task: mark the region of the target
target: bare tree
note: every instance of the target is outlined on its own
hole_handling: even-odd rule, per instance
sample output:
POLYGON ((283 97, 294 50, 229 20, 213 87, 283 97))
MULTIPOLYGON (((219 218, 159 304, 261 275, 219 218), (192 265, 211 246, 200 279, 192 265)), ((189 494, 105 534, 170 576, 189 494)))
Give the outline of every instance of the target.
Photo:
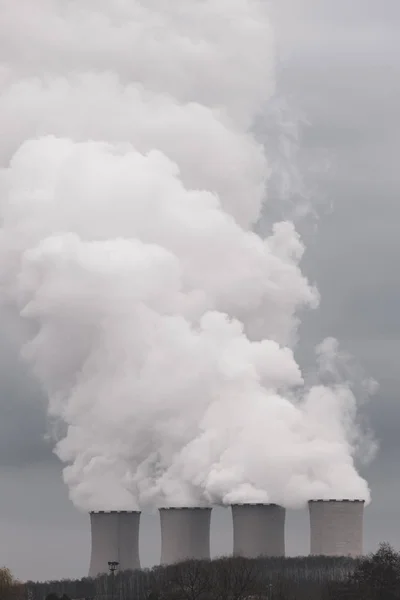
POLYGON ((222 558, 217 560, 212 563, 212 574, 211 578, 212 584, 212 588, 211 595, 214 600, 243 600, 252 596, 259 596, 262 592, 264 587, 261 578, 262 571, 260 568, 260 563, 257 561, 239 557, 234 558, 222 558))
POLYGON ((0 600, 22 600, 23 596, 23 586, 18 581, 14 579, 10 570, 4 567, 0 569, 0 600))
POLYGON ((155 583, 152 588, 152 597, 160 599, 193 600, 202 600, 209 597, 210 592, 209 561, 204 561, 190 560, 163 568, 161 567, 155 571, 155 583))

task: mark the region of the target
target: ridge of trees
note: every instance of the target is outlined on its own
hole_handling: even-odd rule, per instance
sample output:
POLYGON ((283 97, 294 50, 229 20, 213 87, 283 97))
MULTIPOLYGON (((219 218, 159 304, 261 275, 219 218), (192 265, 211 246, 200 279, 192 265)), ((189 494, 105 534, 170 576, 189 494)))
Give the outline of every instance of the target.
POLYGON ((384 542, 375 553, 356 560, 346 557, 324 557, 270 558, 248 559, 237 557, 228 557, 207 561, 196 561, 192 560, 169 566, 159 566, 149 569, 120 572, 114 575, 103 575, 93 579, 69 580, 46 582, 27 582, 23 585, 14 580, 7 569, 0 570, 0 600, 229 600, 400 600, 400 554, 384 542))

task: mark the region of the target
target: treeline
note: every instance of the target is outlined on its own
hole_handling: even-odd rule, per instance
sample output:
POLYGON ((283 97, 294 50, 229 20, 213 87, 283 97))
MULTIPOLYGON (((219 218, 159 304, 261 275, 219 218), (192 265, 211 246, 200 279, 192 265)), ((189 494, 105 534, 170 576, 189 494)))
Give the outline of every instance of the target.
MULTIPOLYGON (((27 582, 26 587, 27 600, 44 600, 52 593, 60 598, 64 595, 71 599, 95 598, 99 600, 174 600, 242 600, 251 596, 264 596, 270 600, 287 597, 283 595, 285 589, 318 590, 328 581, 346 581, 354 570, 355 560, 348 558, 311 557, 259 559, 255 560, 229 557, 208 561, 189 561, 175 565, 144 570, 122 572, 115 575, 106 575, 91 579, 56 581, 41 583, 27 582)), ((57 600, 53 597, 47 600, 57 600)))
POLYGON ((70 580, 38 583, 28 582, 23 586, 23 600, 73 600, 80 599, 103 600, 400 600, 400 555, 386 544, 382 544, 376 553, 358 560, 347 558, 311 557, 264 559, 222 558, 210 561, 189 561, 171 566, 101 576, 95 579, 70 580))

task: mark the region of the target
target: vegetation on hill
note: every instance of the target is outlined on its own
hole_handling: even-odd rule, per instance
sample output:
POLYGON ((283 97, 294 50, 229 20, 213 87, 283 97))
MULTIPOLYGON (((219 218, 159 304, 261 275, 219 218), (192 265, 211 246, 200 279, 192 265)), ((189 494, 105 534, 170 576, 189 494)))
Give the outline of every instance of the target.
POLYGON ((376 553, 357 560, 345 557, 310 557, 259 559, 253 560, 241 558, 221 558, 210 561, 189 561, 170 566, 161 567, 101 576, 95 579, 69 580, 37 583, 27 582, 23 587, 13 580, 8 571, 9 590, 13 588, 16 595, 0 595, 0 600, 73 600, 77 599, 116 600, 400 600, 400 554, 387 544, 382 544, 376 553))

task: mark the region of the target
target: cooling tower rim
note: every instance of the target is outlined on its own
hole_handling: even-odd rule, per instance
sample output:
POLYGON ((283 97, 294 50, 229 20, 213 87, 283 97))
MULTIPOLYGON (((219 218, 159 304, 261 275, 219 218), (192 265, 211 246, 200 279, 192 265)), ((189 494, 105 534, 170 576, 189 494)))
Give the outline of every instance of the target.
POLYGON ((213 507, 196 507, 185 506, 181 507, 165 506, 167 507, 159 507, 158 510, 161 511, 211 511, 213 507))
POLYGON ((258 502, 256 503, 252 503, 248 502, 250 503, 233 503, 226 506, 237 507, 274 507, 283 508, 285 507, 281 505, 276 503, 262 503, 258 502))
POLYGON ((141 514, 141 511, 136 510, 128 511, 123 510, 119 510, 111 511, 113 510, 108 511, 104 511, 100 510, 102 511, 89 511, 89 513, 90 515, 95 514, 141 514))
POLYGON ((364 504, 366 501, 363 499, 351 499, 345 498, 341 499, 337 498, 333 498, 331 499, 313 499, 308 501, 308 504, 317 503, 360 503, 364 504))

